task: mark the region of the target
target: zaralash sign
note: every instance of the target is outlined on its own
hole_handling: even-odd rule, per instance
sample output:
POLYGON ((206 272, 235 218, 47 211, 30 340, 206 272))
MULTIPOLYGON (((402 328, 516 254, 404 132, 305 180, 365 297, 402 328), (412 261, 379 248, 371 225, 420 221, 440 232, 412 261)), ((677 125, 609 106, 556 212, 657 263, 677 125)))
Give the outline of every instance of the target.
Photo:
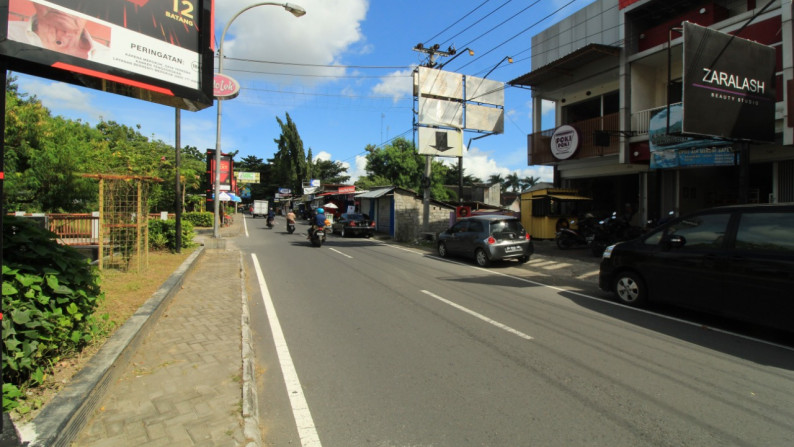
POLYGON ((775 68, 776 60, 774 48, 693 24, 684 22, 683 133, 689 135, 710 136, 735 140, 774 141, 775 103, 775 68))

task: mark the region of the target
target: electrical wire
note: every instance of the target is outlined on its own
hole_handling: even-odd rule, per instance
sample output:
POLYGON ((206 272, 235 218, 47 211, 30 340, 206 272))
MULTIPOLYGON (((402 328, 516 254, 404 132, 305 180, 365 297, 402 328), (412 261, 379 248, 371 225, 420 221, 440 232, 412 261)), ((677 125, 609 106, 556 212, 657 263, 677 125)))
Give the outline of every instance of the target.
POLYGON ((445 32, 460 22, 473 13, 491 0, 485 0, 484 2, 467 13, 462 17, 450 25, 446 28, 429 39, 425 40, 424 42, 429 45, 429 42, 445 32))
POLYGON ((467 63, 460 67, 459 70, 475 62, 490 53, 523 34, 554 15, 566 8, 578 0, 571 0, 553 12, 549 14, 543 18, 537 21, 528 27, 504 41, 482 55, 467 63))
MULTIPOLYGON (((512 1, 513 0, 507 0, 507 1, 489 13, 473 23, 466 28, 442 42, 441 45, 445 45, 445 44, 461 34, 475 26, 487 18, 512 1)), ((464 44, 463 48, 467 48, 469 46, 464 44)))

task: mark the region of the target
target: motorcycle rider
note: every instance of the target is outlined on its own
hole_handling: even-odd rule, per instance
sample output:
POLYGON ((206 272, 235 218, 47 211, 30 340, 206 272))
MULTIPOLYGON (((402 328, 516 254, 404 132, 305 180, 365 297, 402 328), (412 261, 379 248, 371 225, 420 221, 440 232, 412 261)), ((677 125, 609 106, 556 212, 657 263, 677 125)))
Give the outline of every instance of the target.
POLYGON ((296 217, 295 213, 291 210, 290 209, 286 216, 287 223, 290 224, 295 224, 296 217))
POLYGON ((311 238, 315 230, 319 228, 324 228, 326 225, 326 216, 323 208, 318 208, 317 213, 314 218, 314 222, 310 228, 308 236, 309 240, 311 238))
POLYGON ((270 227, 272 227, 274 223, 275 219, 275 213, 272 208, 268 211, 267 220, 267 225, 270 227))

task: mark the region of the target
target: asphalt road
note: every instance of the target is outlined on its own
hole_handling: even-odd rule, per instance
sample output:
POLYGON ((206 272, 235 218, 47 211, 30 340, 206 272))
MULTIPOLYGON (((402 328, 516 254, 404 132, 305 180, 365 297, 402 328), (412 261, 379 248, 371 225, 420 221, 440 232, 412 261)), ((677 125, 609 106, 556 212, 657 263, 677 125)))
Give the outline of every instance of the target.
POLYGON ((270 231, 263 219, 247 220, 248 240, 239 244, 245 252, 257 365, 260 412, 266 445, 383 446, 551 446, 794 445, 794 351, 789 347, 709 329, 670 316, 621 307, 597 292, 592 274, 577 271, 563 260, 523 265, 505 264, 483 270, 467 260, 445 261, 426 251, 365 239, 345 239, 332 235, 321 249, 311 247, 305 237, 306 226, 299 222, 296 234, 287 235, 283 219, 270 231))

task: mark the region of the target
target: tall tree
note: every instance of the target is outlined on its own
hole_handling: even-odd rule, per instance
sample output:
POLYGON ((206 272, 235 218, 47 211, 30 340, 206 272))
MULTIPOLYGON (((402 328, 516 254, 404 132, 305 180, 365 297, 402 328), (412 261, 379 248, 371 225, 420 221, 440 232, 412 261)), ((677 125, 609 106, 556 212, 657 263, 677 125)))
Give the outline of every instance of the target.
MULTIPOLYGON (((359 188, 366 189, 376 186, 385 186, 392 185, 423 193, 422 182, 425 165, 425 157, 418 154, 413 144, 404 138, 396 138, 387 145, 381 148, 369 144, 365 149, 369 153, 366 155, 367 165, 366 170, 368 175, 359 179, 356 184, 359 188)), ((444 188, 444 180, 447 169, 442 163, 433 161, 431 165, 430 189, 431 197, 437 200, 447 200, 452 196, 451 192, 444 188)))
POLYGON ((510 189, 511 191, 515 193, 519 192, 521 187, 520 180, 517 173, 514 172, 507 175, 504 181, 504 189, 506 190, 510 189))
POLYGON ((498 183, 500 186, 501 192, 505 192, 506 188, 505 183, 505 181, 501 174, 492 174, 489 178, 488 183, 492 185, 498 183))
POLYGON ((295 124, 287 112, 286 114, 286 121, 276 118, 281 130, 281 134, 279 138, 274 140, 277 145, 277 151, 274 156, 274 164, 269 183, 275 193, 275 188, 282 187, 287 187, 295 191, 300 191, 302 187, 302 182, 309 179, 307 175, 306 156, 301 138, 295 124))
POLYGON ((524 191, 536 185, 541 180, 540 177, 528 176, 521 180, 521 190, 524 191))

